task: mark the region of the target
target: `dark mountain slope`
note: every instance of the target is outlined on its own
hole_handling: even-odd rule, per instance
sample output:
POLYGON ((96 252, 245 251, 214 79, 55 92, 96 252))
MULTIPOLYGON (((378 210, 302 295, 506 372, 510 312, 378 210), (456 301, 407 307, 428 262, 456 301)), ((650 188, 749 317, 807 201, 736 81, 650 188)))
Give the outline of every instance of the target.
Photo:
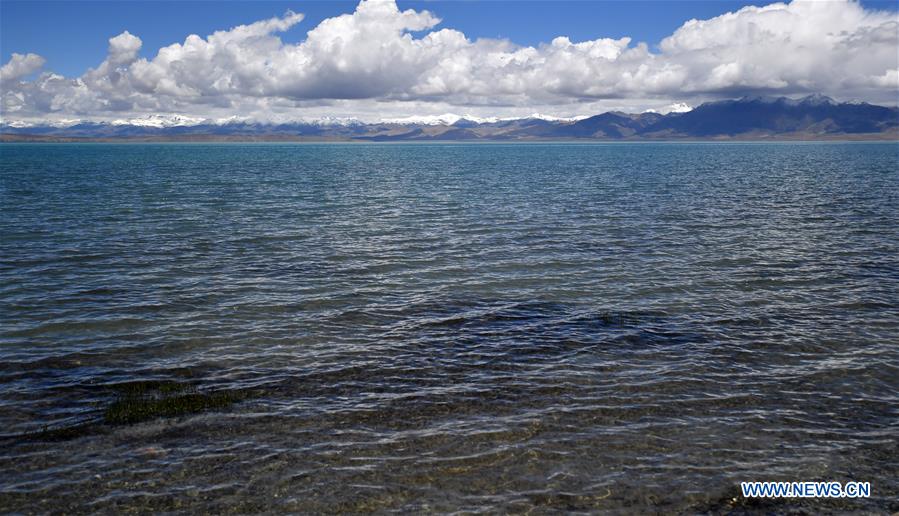
POLYGON ((669 115, 642 130, 640 134, 644 136, 673 136, 698 137, 733 136, 750 133, 782 134, 789 133, 837 134, 877 133, 899 126, 899 110, 870 104, 835 103, 827 97, 811 96, 797 101, 785 98, 752 98, 706 103, 687 113, 669 115))

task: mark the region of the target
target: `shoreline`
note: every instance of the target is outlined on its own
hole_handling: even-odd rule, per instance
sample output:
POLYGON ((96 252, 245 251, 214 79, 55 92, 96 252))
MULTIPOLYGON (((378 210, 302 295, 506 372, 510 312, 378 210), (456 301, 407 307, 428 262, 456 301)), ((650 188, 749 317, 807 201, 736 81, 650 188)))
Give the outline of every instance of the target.
POLYGON ((822 137, 794 136, 687 138, 624 138, 620 139, 600 138, 575 138, 481 139, 392 139, 386 140, 366 138, 342 138, 246 137, 225 138, 217 137, 175 138, 159 137, 90 137, 22 135, 0 134, 0 143, 175 143, 182 144, 199 143, 237 143, 241 144, 254 143, 339 144, 529 144, 561 143, 568 144, 621 143, 824 143, 878 142, 887 143, 899 143, 899 135, 862 134, 849 136, 845 134, 822 137))

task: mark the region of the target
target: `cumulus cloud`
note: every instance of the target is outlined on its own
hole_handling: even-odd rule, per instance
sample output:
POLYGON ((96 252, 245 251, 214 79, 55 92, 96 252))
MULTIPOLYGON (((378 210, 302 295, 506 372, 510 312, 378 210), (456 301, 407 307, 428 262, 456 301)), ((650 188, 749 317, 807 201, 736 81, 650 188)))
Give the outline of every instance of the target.
POLYGON ((45 59, 39 55, 32 53, 24 54, 13 53, 10 61, 0 68, 0 81, 13 81, 33 73, 42 68, 45 63, 45 59))
POLYGON ((840 98, 858 98, 875 101, 895 100, 899 85, 899 18, 895 13, 867 10, 853 0, 796 0, 759 7, 751 6, 707 20, 689 20, 655 48, 627 37, 574 42, 563 35, 539 46, 521 46, 507 40, 471 39, 451 28, 437 28, 442 21, 430 11, 400 10, 393 0, 362 0, 353 13, 330 18, 308 31, 303 42, 285 44, 278 34, 295 28, 304 15, 288 11, 285 15, 216 32, 204 38, 193 34, 184 41, 161 48, 152 59, 140 58, 141 40, 127 31, 110 39, 106 58, 79 78, 66 78, 48 72, 32 81, 22 81, 45 63, 41 56, 15 54, 2 69, 2 109, 4 117, 13 112, 23 116, 111 116, 125 112, 178 112, 192 114, 279 114, 329 108, 344 114, 382 111, 382 115, 404 115, 424 105, 500 111, 549 107, 558 114, 572 114, 596 103, 641 99, 643 108, 663 108, 675 101, 755 93, 791 94, 821 92, 840 98))
MULTIPOLYGON (((881 87, 877 78, 899 63, 899 19, 896 14, 868 11, 854 1, 835 1, 795 0, 789 4, 777 3, 762 7, 752 6, 708 20, 690 20, 661 43, 662 56, 688 68, 692 72, 686 86, 693 91, 716 91, 729 88, 808 91, 825 90, 836 93, 846 90, 881 87)), ((899 85, 893 83, 893 94, 899 85)))

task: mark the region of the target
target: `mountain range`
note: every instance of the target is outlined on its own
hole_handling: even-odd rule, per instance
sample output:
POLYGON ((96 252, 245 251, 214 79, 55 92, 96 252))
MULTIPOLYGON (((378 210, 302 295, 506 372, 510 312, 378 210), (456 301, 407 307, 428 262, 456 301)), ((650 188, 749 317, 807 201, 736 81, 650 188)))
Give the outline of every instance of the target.
POLYGON ((434 117, 419 116, 368 123, 346 118, 329 118, 283 123, 261 123, 235 117, 214 121, 181 116, 153 115, 140 119, 105 122, 74 121, 67 123, 26 124, 13 122, 0 122, 0 138, 4 141, 60 141, 90 139, 113 140, 120 139, 174 141, 258 140, 279 141, 414 141, 469 140, 523 141, 534 140, 578 140, 777 139, 866 139, 899 140, 899 108, 852 102, 840 103, 822 95, 814 95, 799 99, 764 97, 751 97, 705 103, 691 110, 662 114, 651 112, 636 114, 609 112, 589 117, 560 118, 538 115, 515 119, 481 118, 448 114, 434 117))

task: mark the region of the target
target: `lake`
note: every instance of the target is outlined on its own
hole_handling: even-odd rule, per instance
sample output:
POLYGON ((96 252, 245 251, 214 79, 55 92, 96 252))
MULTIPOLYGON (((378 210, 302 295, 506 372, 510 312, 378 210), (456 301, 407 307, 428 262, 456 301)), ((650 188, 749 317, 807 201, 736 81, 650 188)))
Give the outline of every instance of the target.
POLYGON ((899 486, 899 143, 291 144, 1 144, 0 163, 0 512, 111 512, 124 511, 283 512, 446 511, 721 512, 731 510, 898 511, 899 486), (871 499, 738 501, 739 482, 754 480, 871 481, 871 499))

